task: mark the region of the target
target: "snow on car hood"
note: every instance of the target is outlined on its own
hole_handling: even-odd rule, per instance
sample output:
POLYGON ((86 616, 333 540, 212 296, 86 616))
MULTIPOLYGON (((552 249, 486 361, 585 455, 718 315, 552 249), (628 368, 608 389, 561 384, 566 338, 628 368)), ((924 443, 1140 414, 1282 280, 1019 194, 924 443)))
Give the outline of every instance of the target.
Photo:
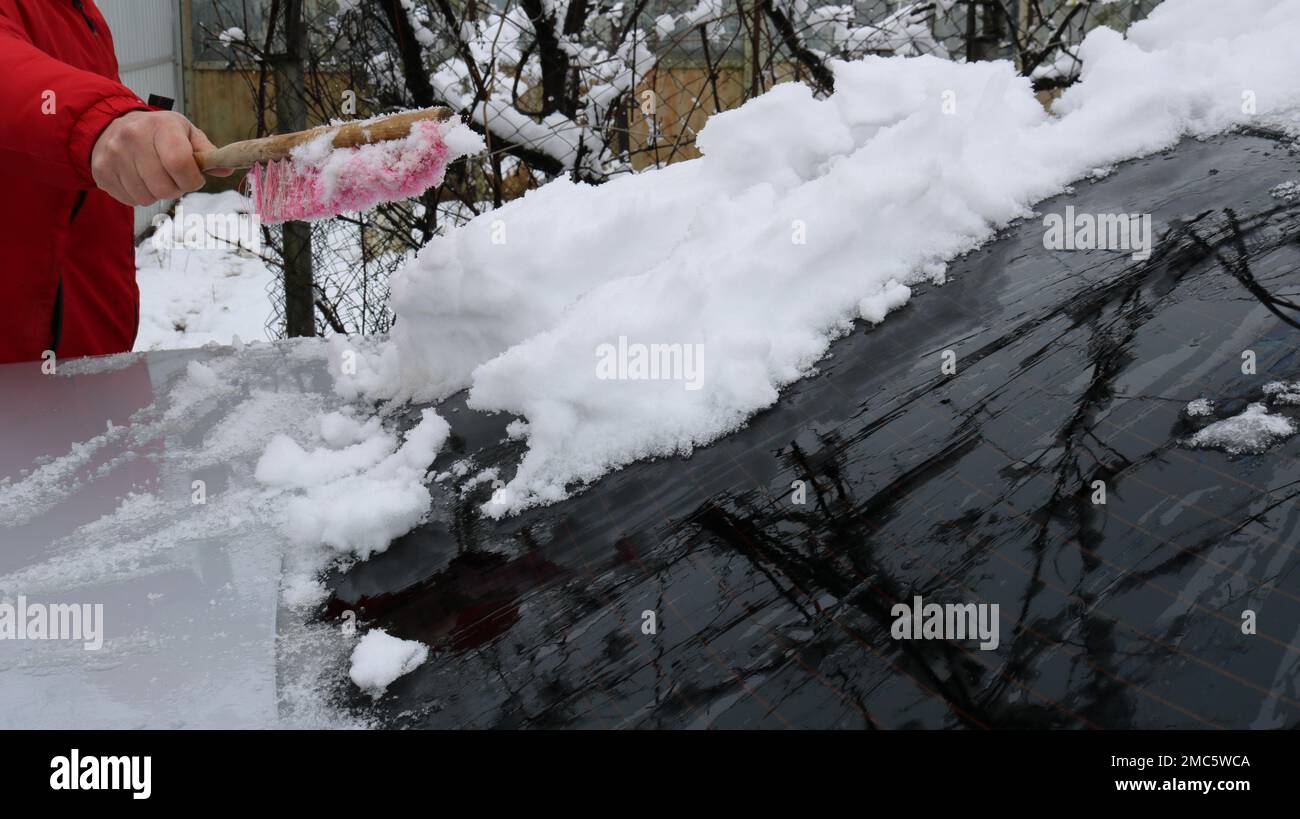
POLYGON ((566 498, 571 491, 637 459, 683 455, 732 431, 777 400, 780 389, 812 373, 830 345, 860 317, 876 322, 909 298, 908 284, 944 280, 944 262, 972 249, 1069 183, 1120 161, 1169 147, 1184 135, 1206 136, 1236 125, 1287 117, 1300 106, 1299 5, 1281 0, 1248 0, 1225 21, 1213 0, 1168 0, 1125 36, 1098 28, 1081 44, 1082 78, 1047 114, 1035 100, 1030 83, 1005 61, 964 64, 933 58, 871 58, 835 65, 836 92, 820 101, 803 84, 783 84, 736 110, 715 115, 697 139, 703 158, 593 186, 560 180, 435 239, 392 282, 396 323, 389 342, 372 351, 339 341, 334 354, 357 361, 354 369, 332 364, 342 396, 433 401, 468 387, 470 407, 522 416, 510 431, 529 444, 516 472, 482 511, 494 517, 566 498))

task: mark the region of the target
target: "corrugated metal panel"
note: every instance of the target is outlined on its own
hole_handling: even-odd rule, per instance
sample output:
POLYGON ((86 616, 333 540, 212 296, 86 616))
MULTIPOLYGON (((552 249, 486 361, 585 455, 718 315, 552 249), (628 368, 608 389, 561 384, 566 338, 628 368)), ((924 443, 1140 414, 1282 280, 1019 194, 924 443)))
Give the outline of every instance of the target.
MULTIPOLYGON (((174 110, 183 111, 181 75, 180 19, 179 0, 97 0, 97 4, 109 23, 114 41, 122 82, 144 99, 156 94, 174 99, 176 103, 174 110)), ((160 203, 135 210, 135 231, 138 235, 149 226, 153 217, 167 208, 170 203, 160 203)))

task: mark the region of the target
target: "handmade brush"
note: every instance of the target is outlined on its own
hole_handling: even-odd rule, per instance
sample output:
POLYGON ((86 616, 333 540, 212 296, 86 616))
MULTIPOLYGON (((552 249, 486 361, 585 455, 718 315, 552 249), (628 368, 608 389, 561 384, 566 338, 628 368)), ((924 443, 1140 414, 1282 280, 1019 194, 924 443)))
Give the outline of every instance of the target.
POLYGON ((378 203, 413 197, 442 182, 448 155, 442 124, 453 115, 449 109, 436 107, 339 125, 329 125, 298 132, 238 142, 213 150, 194 154, 200 169, 249 168, 246 180, 256 211, 264 223, 315 219, 366 209, 378 203))

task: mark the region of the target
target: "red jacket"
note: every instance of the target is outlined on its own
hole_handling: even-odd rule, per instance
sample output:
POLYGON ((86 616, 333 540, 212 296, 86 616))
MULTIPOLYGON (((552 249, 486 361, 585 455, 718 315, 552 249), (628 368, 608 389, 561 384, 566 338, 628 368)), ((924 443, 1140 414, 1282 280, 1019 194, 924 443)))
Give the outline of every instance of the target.
POLYGON ((0 0, 0 251, 0 363, 39 359, 44 350, 54 350, 60 358, 128 351, 133 345, 138 325, 139 294, 136 286, 131 209, 96 188, 90 169, 90 154, 99 135, 112 120, 131 110, 153 110, 118 81, 118 67, 108 26, 92 0, 0 0))

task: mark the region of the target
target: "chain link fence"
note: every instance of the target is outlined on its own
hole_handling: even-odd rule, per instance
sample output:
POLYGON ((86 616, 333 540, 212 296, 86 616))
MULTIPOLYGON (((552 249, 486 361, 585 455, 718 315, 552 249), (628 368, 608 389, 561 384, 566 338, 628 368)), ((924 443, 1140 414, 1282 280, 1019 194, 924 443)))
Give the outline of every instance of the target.
POLYGON ((965 0, 818 2, 814 0, 258 0, 209 0, 195 15, 208 59, 225 59, 239 75, 256 112, 259 135, 285 129, 277 124, 294 110, 310 124, 370 116, 406 108, 446 105, 459 112, 488 144, 485 154, 454 163, 441 186, 416 199, 304 226, 264 228, 267 263, 282 274, 273 289, 272 336, 384 332, 391 326, 387 285, 393 272, 434 235, 560 176, 599 185, 613 177, 698 156, 694 140, 710 115, 741 105, 780 82, 804 81, 820 96, 834 91, 833 61, 873 55, 928 56, 961 61, 1007 59, 1045 96, 1071 83, 1078 73, 1077 47, 1089 29, 1103 24, 1122 30, 1151 11, 1160 0, 965 0))

